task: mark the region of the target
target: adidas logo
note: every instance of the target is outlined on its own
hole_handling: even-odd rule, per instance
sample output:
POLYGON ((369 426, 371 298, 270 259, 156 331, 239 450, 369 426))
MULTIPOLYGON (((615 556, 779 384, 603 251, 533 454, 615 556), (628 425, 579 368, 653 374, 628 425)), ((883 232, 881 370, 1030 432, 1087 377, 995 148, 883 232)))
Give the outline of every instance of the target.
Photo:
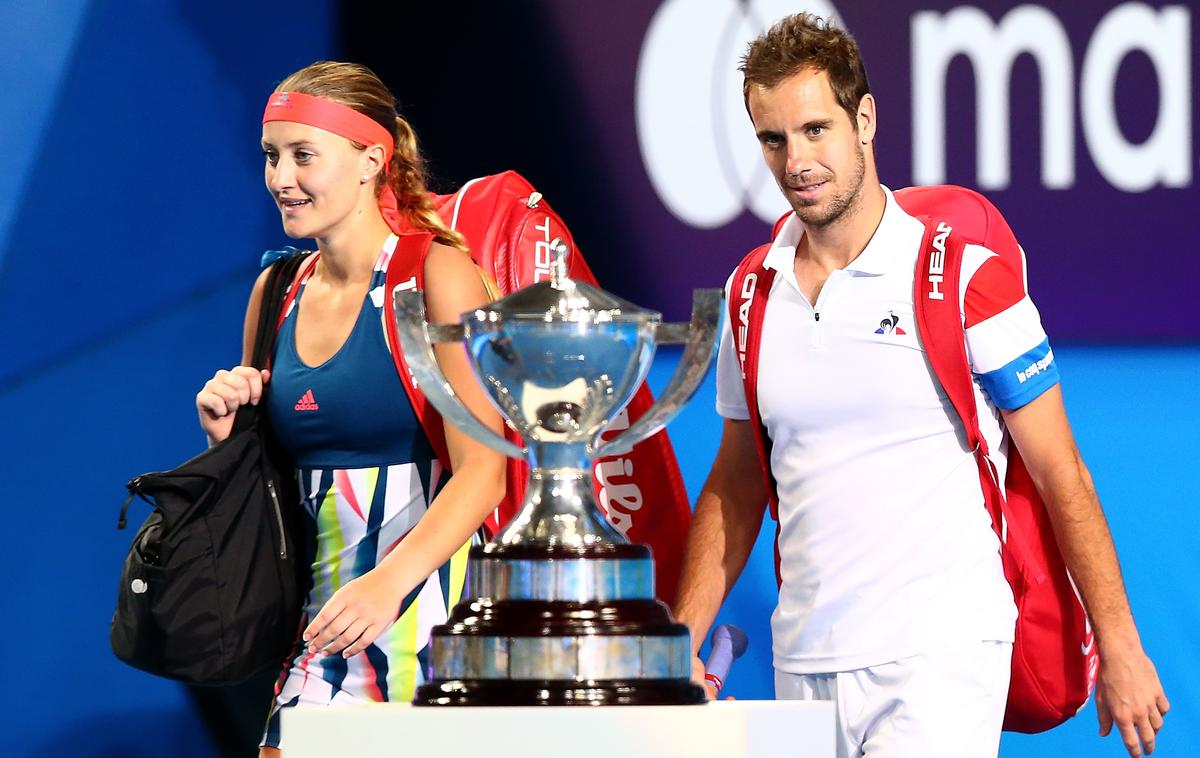
POLYGON ((312 390, 308 389, 297 402, 293 408, 297 411, 314 411, 319 409, 319 406, 315 400, 312 390))

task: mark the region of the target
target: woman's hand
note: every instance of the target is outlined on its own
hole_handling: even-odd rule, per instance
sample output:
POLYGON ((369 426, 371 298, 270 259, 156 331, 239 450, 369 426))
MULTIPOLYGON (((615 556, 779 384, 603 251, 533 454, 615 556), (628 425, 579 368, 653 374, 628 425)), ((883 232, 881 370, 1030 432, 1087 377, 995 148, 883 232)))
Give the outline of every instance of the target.
POLYGON ((373 642, 385 628, 397 619, 406 590, 387 570, 380 566, 349 582, 336 592, 303 632, 302 639, 306 642, 310 653, 321 651, 328 656, 340 653, 346 659, 362 651, 373 642))
POLYGON ((230 435, 237 409, 245 404, 257 405, 262 397, 264 387, 270 379, 269 371, 242 365, 229 370, 220 370, 204 386, 196 396, 196 403, 201 427, 207 435, 211 446, 223 441, 230 435))

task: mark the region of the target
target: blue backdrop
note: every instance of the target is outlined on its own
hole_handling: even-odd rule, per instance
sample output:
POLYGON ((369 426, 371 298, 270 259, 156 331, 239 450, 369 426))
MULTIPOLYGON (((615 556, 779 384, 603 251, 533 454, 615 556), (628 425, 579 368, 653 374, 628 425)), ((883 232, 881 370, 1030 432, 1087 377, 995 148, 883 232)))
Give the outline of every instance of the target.
MULTIPOLYGON (((214 754, 181 688, 120 665, 108 651, 107 634, 119 567, 132 533, 114 529, 126 479, 142 471, 173 466, 202 448, 192 397, 207 376, 238 357, 242 314, 260 251, 284 241, 262 187, 257 125, 265 94, 287 73, 317 58, 351 55, 403 73, 413 50, 371 33, 375 17, 358 9, 340 12, 330 0, 305 0, 268 8, 233 2, 60 0, 53 3, 0 2, 0 288, 0 415, 10 430, 0 460, 0 473, 9 484, 9 544, 2 565, 15 590, 8 617, 11 680, 4 700, 5 754, 16 755, 193 756, 214 754)), ((503 92, 523 81, 473 43, 519 44, 520 56, 549 55, 541 64, 521 60, 518 73, 552 84, 551 125, 527 138, 489 142, 484 156, 456 131, 464 122, 485 133, 487 118, 462 119, 454 104, 408 89, 414 76, 384 75, 411 107, 436 163, 451 180, 510 166, 527 171, 567 217, 606 285, 670 311, 671 256, 710 260, 710 271, 694 265, 675 290, 719 284, 743 248, 767 234, 763 222, 743 216, 731 226, 706 232, 670 227, 680 224, 646 188, 632 211, 613 174, 584 188, 614 199, 604 206, 580 191, 580 165, 603 170, 612 149, 637 158, 636 126, 631 104, 612 112, 583 98, 582 90, 634 94, 634 67, 597 72, 580 61, 603 33, 588 34, 594 12, 564 1, 525 4, 508 12, 520 17, 522 37, 496 33, 494 3, 458 10, 463 34, 416 40, 474 78, 457 80, 466 90, 503 92), (610 214, 660 228, 648 243, 622 244, 610 214), (634 283, 625 273, 673 243, 655 277, 634 283), (578 162, 556 166, 544 156, 562 144, 578 162)), ((1112 523, 1141 631, 1175 705, 1160 743, 1161 756, 1200 755, 1195 643, 1200 604, 1190 582, 1197 572, 1197 516, 1192 504, 1196 473, 1186 436, 1200 421, 1193 394, 1200 371, 1200 347, 1178 346, 1101 345, 1056 343, 1069 411, 1112 523)), ((752 650, 733 672, 728 691, 740 697, 770 697, 768 616, 775 595, 768 534, 722 615, 751 632, 752 650)), ((671 429, 691 493, 702 483, 720 434, 709 385, 671 429)), ((1005 739, 1004 756, 1122 755, 1118 740, 1097 741, 1092 710, 1048 736, 1005 739)), ((629 2, 623 47, 635 61, 655 7, 629 2)), ((1178 312, 1140 308, 1144 339, 1180 334, 1178 312)), ((1039 274, 1064 289, 1016 221, 1030 253, 1035 292, 1039 274)), ((1194 237, 1177 225, 1154 246, 1191 251, 1194 237)), ((889 144, 898 185, 907 182, 907 148, 902 139, 889 144)), ((1163 191, 1165 207, 1196 195, 1192 186, 1163 191)), ((648 188, 649 180, 615 161, 610 169, 648 188)), ((668 352, 655 367, 659 387, 674 358, 668 352)), ((1083 9, 1080 23, 1090 31, 1102 12, 1083 9)), ((866 8, 843 2, 846 18, 863 19, 866 8)), ((952 167, 950 178, 971 184, 972 176, 952 167)), ((997 18, 1009 7, 984 3, 997 18)), ((1073 308, 1069 293, 1058 312, 1073 308)), ((1017 198, 1018 213, 1034 213, 1017 198)))
POLYGON ((170 468, 203 448, 191 399, 207 375, 240 356, 241 319, 261 250, 283 239, 262 187, 259 119, 267 92, 290 71, 332 53, 338 19, 329 0, 299 0, 284 7, 209 0, 57 1, 49 3, 0 2, 0 145, 5 153, 0 178, 0 413, 8 430, 0 466, 8 488, 9 548, 3 551, 4 571, 14 589, 11 623, 22 630, 7 656, 16 678, 4 689, 5 755, 208 756, 213 752, 182 688, 122 666, 109 652, 107 636, 120 564, 133 532, 115 530, 125 480, 145 470, 170 468))

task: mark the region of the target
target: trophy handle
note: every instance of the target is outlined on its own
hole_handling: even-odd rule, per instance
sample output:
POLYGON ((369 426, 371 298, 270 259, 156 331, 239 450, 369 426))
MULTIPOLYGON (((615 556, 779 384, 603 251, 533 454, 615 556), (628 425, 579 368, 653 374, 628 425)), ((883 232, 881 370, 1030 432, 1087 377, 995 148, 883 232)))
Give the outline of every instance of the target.
POLYGON ((438 367, 432 346, 434 342, 455 342, 463 339, 465 329, 459 324, 427 324, 425 320, 425 307, 423 294, 420 290, 396 291, 394 296, 395 318, 400 344, 407 366, 413 377, 414 383, 445 419, 475 440, 510 457, 525 460, 526 450, 496 433, 473 414, 461 401, 438 367))
POLYGON ((620 435, 598 446, 594 453, 597 458, 624 454, 640 442, 658 432, 680 411, 703 381, 713 357, 724 296, 724 289, 697 289, 694 294, 691 323, 663 323, 658 326, 655 336, 655 344, 672 344, 687 343, 684 352, 676 369, 663 393, 649 410, 620 435))

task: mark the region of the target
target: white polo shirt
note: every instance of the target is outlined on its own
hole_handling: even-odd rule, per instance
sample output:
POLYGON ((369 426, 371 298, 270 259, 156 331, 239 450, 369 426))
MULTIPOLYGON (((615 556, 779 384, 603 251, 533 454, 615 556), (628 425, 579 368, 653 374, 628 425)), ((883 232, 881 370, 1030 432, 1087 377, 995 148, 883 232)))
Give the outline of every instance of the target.
MULTIPOLYGON (((887 203, 881 224, 862 253, 845 268, 832 273, 813 305, 801 294, 792 265, 804 227, 794 215, 785 223, 764 263, 777 271, 765 310, 758 378, 759 412, 772 441, 771 467, 779 492, 781 588, 772 623, 775 667, 790 673, 846 671, 895 660, 960 640, 1012 641, 1016 611, 999 559, 999 544, 984 506, 976 465, 948 400, 932 374, 915 327, 912 291, 915 263, 925 227, 902 210, 886 189, 887 203)), ((961 291, 968 349, 984 433, 1003 476, 1005 457, 994 396, 1001 408, 1021 407, 1057 382, 1057 371, 1036 309, 1025 294, 1024 273, 1010 270, 993 252, 972 244, 965 248, 961 291)), ((727 319, 718 358, 718 413, 729 419, 748 419, 737 357, 727 319)))

